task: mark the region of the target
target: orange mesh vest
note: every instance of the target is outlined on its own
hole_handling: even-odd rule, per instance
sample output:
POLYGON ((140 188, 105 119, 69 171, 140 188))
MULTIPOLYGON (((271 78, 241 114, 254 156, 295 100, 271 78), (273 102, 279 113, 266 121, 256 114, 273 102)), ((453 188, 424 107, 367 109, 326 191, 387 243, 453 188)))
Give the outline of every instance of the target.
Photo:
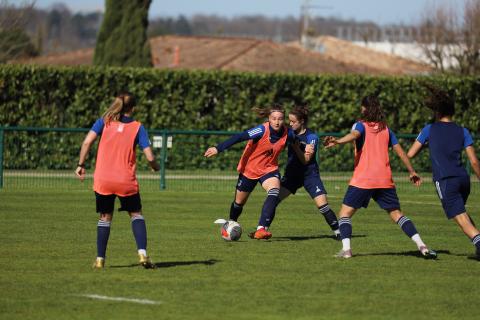
POLYGON ((286 127, 284 127, 284 132, 281 138, 275 143, 270 143, 270 127, 268 122, 264 123, 265 132, 261 139, 256 144, 251 139, 247 144, 237 167, 237 171, 250 179, 257 179, 268 173, 278 170, 278 158, 281 152, 285 147, 288 135, 288 131, 286 127))
POLYGON ((365 129, 365 140, 362 149, 360 150, 355 149, 355 166, 353 176, 349 184, 356 187, 365 189, 386 188, 393 188, 394 186, 389 159, 389 155, 388 151, 389 145, 389 131, 387 126, 383 131, 377 132, 377 127, 376 123, 369 123, 363 122, 365 129))
POLYGON ((115 194, 119 196, 129 196, 139 192, 138 183, 136 179, 136 156, 134 142, 141 124, 137 120, 129 123, 113 122, 104 126, 99 144, 94 175, 94 191, 100 194, 105 195, 115 194))

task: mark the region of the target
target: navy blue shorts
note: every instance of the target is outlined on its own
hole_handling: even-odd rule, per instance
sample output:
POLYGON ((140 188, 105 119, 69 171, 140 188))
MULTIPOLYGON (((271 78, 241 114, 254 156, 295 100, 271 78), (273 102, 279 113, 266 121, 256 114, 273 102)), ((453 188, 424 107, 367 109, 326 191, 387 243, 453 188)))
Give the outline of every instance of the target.
POLYGON ((252 192, 259 181, 261 184, 266 180, 272 177, 276 177, 276 178, 280 179, 280 174, 278 170, 268 173, 258 179, 250 179, 241 174, 240 173, 237 182, 236 188, 238 191, 247 192, 252 192))
MULTIPOLYGON (((108 195, 103 195, 95 192, 96 202, 96 211, 99 213, 113 213, 114 209, 115 198, 118 197, 114 194, 108 195)), ((138 193, 133 195, 124 197, 118 196, 120 201, 121 207, 117 210, 119 211, 136 212, 140 212, 142 208, 140 194, 138 193)))
POLYGON ((451 219, 458 215, 466 212, 465 205, 466 202, 470 193, 470 178, 467 176, 460 177, 452 177, 443 179, 439 181, 435 181, 434 183, 437 190, 437 194, 440 199, 443 208, 446 214, 448 219, 451 219))
POLYGON ((281 186, 285 188, 291 192, 289 193, 295 194, 298 189, 302 187, 308 192, 312 199, 316 198, 316 197, 327 193, 320 176, 316 173, 306 176, 299 174, 298 175, 286 173, 284 177, 283 175, 281 182, 281 186))
POLYGON ((392 211, 400 208, 399 200, 395 188, 364 189, 352 186, 349 185, 343 201, 343 205, 344 204, 353 208, 358 209, 362 207, 367 208, 370 200, 372 198, 376 201, 381 208, 388 211, 392 211))

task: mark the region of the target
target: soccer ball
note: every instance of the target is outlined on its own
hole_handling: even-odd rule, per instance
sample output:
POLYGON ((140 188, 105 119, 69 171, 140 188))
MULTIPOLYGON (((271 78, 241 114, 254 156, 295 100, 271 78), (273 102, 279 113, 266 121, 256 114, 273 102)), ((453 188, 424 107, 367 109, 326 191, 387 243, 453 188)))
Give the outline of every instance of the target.
POLYGON ((242 233, 242 229, 239 223, 235 221, 228 221, 224 219, 218 219, 214 221, 214 224, 218 224, 221 225, 221 235, 224 240, 229 241, 238 241, 240 238, 242 233))
POLYGON ((242 233, 242 229, 239 223, 234 221, 227 221, 222 225, 221 230, 221 235, 224 240, 229 241, 238 241, 240 238, 242 233))

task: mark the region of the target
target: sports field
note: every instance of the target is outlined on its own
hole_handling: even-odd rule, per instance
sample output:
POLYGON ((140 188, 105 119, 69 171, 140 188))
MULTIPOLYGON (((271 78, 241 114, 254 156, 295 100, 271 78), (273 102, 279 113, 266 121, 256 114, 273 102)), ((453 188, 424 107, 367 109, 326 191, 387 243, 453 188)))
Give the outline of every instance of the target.
MULTIPOLYGON (((239 242, 227 243, 220 238, 218 226, 212 223, 217 218, 226 217, 233 192, 141 191, 149 238, 149 254, 159 268, 148 271, 137 266, 136 250, 128 219, 124 213, 116 213, 112 227, 105 271, 92 271, 91 266, 96 254, 96 221, 93 193, 89 190, 23 189, 0 189, 0 210, 2 214, 0 258, 0 319, 313 319, 479 319, 478 292, 480 281, 480 262, 472 259, 474 247, 453 222, 447 221, 431 188, 399 192, 404 211, 413 220, 426 243, 439 252, 438 261, 425 260, 418 255, 415 246, 373 201, 367 210, 362 210, 353 219, 353 259, 339 260, 332 257, 342 246, 330 237, 330 230, 305 193, 301 193, 280 204, 272 230, 273 238, 268 241, 251 240, 246 236, 256 225, 264 195, 257 187, 240 218, 245 233, 239 242)), ((471 195, 468 208, 475 220, 480 222, 480 201, 477 187, 471 195)), ((329 201, 336 212, 340 206, 344 190, 332 190, 329 201)))

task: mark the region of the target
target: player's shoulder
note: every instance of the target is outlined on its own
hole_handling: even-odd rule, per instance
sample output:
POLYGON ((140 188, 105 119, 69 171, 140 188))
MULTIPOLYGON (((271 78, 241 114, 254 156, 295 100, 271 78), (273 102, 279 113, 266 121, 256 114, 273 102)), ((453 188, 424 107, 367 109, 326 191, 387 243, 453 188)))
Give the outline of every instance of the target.
POLYGON ((265 127, 263 123, 252 128, 246 130, 250 138, 251 137, 257 136, 264 133, 265 131, 265 127))

